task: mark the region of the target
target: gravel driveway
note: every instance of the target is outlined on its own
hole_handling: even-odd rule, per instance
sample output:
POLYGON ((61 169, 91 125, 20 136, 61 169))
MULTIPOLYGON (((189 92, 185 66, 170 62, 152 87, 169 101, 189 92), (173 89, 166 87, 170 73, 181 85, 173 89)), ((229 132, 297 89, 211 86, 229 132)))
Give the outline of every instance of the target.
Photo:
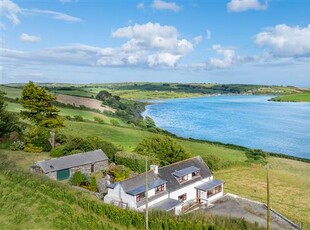
MULTIPOLYGON (((260 225, 265 227, 266 225, 267 214, 267 210, 266 206, 262 203, 256 202, 230 194, 227 194, 215 202, 214 201, 212 206, 204 209, 207 212, 211 214, 216 215, 229 216, 239 218, 243 218, 248 221, 253 223, 256 222, 260 225)), ((294 226, 279 215, 272 211, 271 212, 271 229, 288 230, 298 230, 298 227, 294 226)))

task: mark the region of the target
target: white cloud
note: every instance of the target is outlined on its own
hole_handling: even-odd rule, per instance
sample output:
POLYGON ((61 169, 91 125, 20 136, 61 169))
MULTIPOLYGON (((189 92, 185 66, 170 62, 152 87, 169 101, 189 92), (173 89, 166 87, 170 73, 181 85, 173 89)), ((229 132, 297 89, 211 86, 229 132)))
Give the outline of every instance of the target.
POLYGON ((206 33, 206 39, 209 40, 210 40, 212 35, 210 30, 207 30, 206 33))
POLYGON ((20 36, 20 39, 21 41, 31 43, 38 42, 42 39, 41 38, 37 36, 31 35, 24 33, 23 32, 20 36))
POLYGON ((240 12, 250 10, 265 10, 268 8, 268 4, 267 0, 263 3, 259 1, 261 0, 231 0, 228 4, 227 2, 227 7, 228 11, 233 12, 240 12))
POLYGON ((158 10, 170 10, 176 12, 180 11, 181 9, 181 7, 174 2, 167 2, 160 0, 154 0, 153 5, 152 3, 151 7, 158 10))
POLYGON ((204 37, 200 35, 193 38, 193 42, 196 46, 197 45, 202 42, 203 38, 204 37))
POLYGON ((0 9, 0 15, 5 17, 9 20, 15 25, 17 25, 21 22, 20 21, 17 15, 21 12, 21 10, 18 5, 13 2, 9 0, 1 0, 0 9))
POLYGON ((139 9, 144 9, 145 7, 144 3, 140 3, 135 6, 139 9))
POLYGON ((137 25, 120 28, 112 32, 111 36, 118 38, 127 38, 128 40, 120 46, 116 47, 95 47, 82 44, 74 44, 67 46, 54 47, 34 52, 27 52, 14 50, 2 49, 3 57, 21 63, 28 62, 36 64, 49 63, 54 63, 66 65, 106 66, 137 66, 160 67, 175 67, 180 59, 190 53, 193 49, 193 44, 187 40, 179 38, 179 34, 176 28, 171 26, 162 26, 157 23, 146 23, 148 24, 137 25))
POLYGON ((33 9, 23 9, 22 11, 23 13, 36 14, 51 15, 54 19, 59 20, 61 20, 66 22, 75 23, 83 21, 80 18, 69 15, 54 11, 47 10, 33 9))
POLYGON ((210 58, 207 64, 207 66, 211 67, 212 68, 227 68, 231 66, 233 64, 235 56, 235 50, 231 48, 225 48, 220 45, 213 45, 212 48, 215 52, 216 54, 224 56, 223 57, 222 59, 216 58, 210 58))
POLYGON ((157 54, 153 54, 148 56, 147 62, 150 67, 156 66, 158 65, 162 65, 166 66, 171 67, 175 66, 177 62, 182 56, 180 55, 174 55, 170 53, 161 53, 157 54))
POLYGON ((178 40, 179 34, 176 28, 172 26, 162 26, 158 23, 149 23, 143 24, 135 24, 134 26, 130 26, 117 29, 116 31, 112 32, 112 37, 126 38, 131 39, 121 46, 123 49, 129 51, 147 49, 154 49, 164 51, 168 51, 176 54, 185 55, 193 50, 193 46, 188 40, 184 39, 178 40))
POLYGON ((52 16, 52 18, 59 20, 60 20, 73 23, 74 22, 79 22, 83 21, 79 18, 69 15, 54 11, 37 9, 22 9, 16 4, 10 0, 1 0, 0 9, 0 16, 2 16, 6 18, 10 21, 15 25, 17 25, 20 23, 20 19, 18 17, 19 14, 33 15, 34 14, 43 14, 52 16))
POLYGON ((304 28, 299 26, 293 27, 288 26, 284 24, 281 24, 274 27, 268 28, 264 31, 256 35, 254 39, 255 43, 262 47, 268 48, 274 56, 287 57, 310 57, 310 25, 304 28))

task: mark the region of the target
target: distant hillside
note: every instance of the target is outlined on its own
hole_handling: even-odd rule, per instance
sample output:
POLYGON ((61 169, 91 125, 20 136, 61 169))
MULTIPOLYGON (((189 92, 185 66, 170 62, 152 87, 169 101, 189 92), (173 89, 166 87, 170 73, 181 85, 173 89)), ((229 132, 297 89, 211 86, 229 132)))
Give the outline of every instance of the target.
MULTIPOLYGON (((303 92, 305 92, 310 89, 288 86, 274 86, 258 85, 236 84, 214 84, 190 83, 186 84, 176 83, 117 83, 95 84, 72 84, 50 83, 41 83, 37 85, 42 86, 55 93, 82 97, 95 98, 98 93, 103 90, 108 91, 114 95, 119 96, 125 99, 150 99, 191 97, 207 95, 228 94, 261 94, 282 95, 303 92)), ((16 87, 22 87, 22 84, 9 84, 9 86, 16 87)))

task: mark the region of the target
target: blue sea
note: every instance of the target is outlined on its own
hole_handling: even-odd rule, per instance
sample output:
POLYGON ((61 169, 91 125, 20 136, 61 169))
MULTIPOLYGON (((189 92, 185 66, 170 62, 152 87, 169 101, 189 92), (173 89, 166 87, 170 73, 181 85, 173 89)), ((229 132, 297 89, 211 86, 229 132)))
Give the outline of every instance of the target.
POLYGON ((214 141, 239 145, 263 150, 271 152, 280 153, 310 159, 310 103, 297 103, 275 102, 267 101, 272 96, 237 95, 239 96, 212 96, 196 98, 160 100, 150 101, 154 104, 148 105, 143 115, 152 117, 157 126, 170 132, 182 137, 214 141))

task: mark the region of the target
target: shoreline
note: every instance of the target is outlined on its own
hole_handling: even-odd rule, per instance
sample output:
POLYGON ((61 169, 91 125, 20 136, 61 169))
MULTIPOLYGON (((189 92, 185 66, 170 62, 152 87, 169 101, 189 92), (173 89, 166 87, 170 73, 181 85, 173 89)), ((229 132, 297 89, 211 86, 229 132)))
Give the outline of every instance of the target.
MULTIPOLYGON (((221 146, 228 148, 242 150, 246 151, 256 149, 240 145, 228 143, 224 143, 219 141, 212 141, 205 139, 199 139, 188 137, 182 137, 175 134, 169 131, 159 127, 156 125, 159 129, 163 130, 165 134, 178 139, 183 140, 190 141, 198 143, 206 143, 213 144, 221 146)), ((306 158, 287 154, 278 152, 274 152, 266 151, 262 149, 262 151, 268 153, 269 155, 270 156, 288 159, 295 160, 303 162, 310 163, 310 158, 306 158)), ((219 95, 214 95, 202 96, 202 98, 204 97, 217 96, 247 96, 245 95, 252 96, 274 96, 276 95, 255 94, 217 94, 219 95)), ((147 102, 147 104, 145 107, 145 109, 141 114, 144 118, 149 115, 144 113, 147 111, 147 106, 154 104, 161 103, 159 102, 147 102)), ((164 99, 167 100, 188 99, 190 98, 178 98, 174 99, 164 99)), ((158 99, 156 99, 152 101, 156 101, 158 99)), ((200 98, 198 97, 192 97, 195 98, 200 98)), ((270 101, 270 99, 267 100, 270 101)))

